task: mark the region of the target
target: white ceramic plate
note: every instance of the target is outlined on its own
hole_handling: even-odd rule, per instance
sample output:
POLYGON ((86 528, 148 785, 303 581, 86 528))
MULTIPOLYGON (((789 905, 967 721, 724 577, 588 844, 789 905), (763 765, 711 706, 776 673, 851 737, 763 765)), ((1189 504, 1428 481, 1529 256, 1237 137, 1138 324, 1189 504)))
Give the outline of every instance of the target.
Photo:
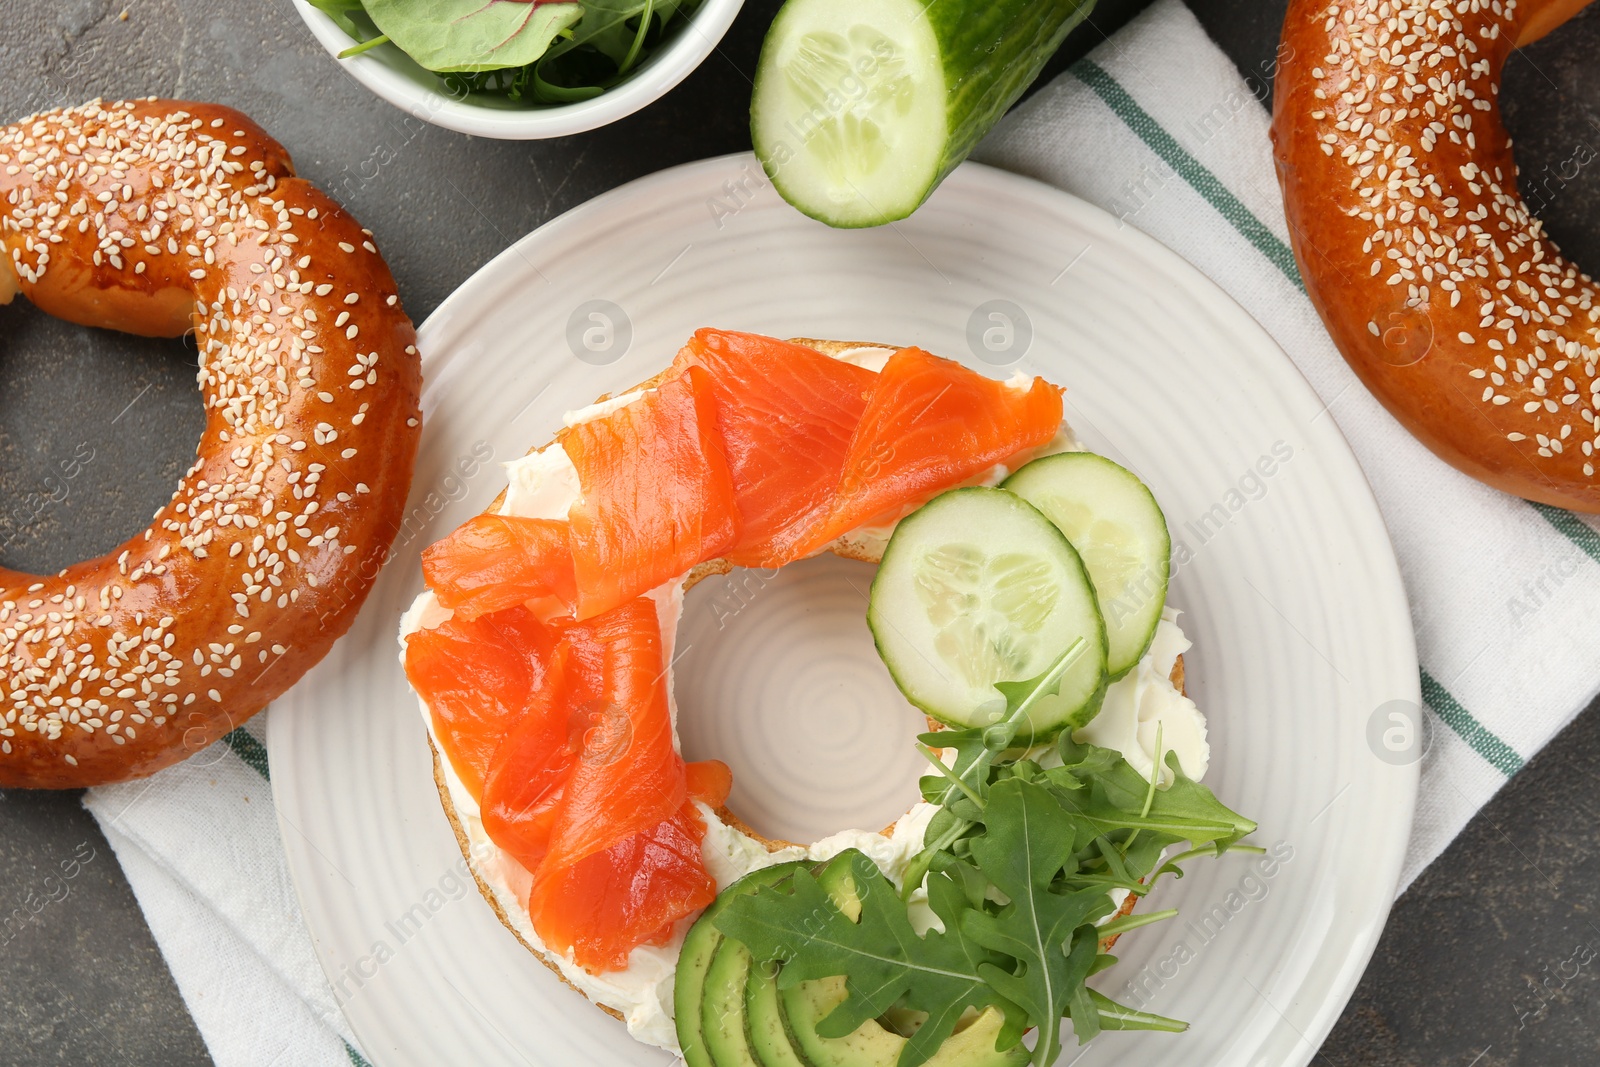
MULTIPOLYGON (((1260 820, 1259 842, 1279 852, 1268 874, 1247 856, 1195 863, 1148 906, 1181 908, 1184 918, 1131 934, 1099 986, 1115 997, 1194 1022, 1187 1035, 1108 1034, 1062 1061, 1280 1067, 1310 1062, 1365 967, 1392 900, 1415 797, 1417 767, 1380 760, 1367 741, 1375 713, 1390 700, 1420 701, 1412 629, 1391 547, 1362 473, 1318 398, 1261 328, 1202 275, 1165 248, 1095 208, 1041 184, 968 163, 908 222, 869 231, 832 231, 785 206, 750 157, 734 156, 672 169, 613 191, 530 234, 468 281, 423 327, 426 428, 407 531, 349 636, 273 710, 268 736, 285 847, 318 952, 353 1028, 379 1067, 455 1063, 569 1066, 669 1063, 562 985, 515 942, 469 884, 433 787, 422 722, 397 662, 396 619, 420 588, 418 551, 488 503, 504 484, 497 465, 550 438, 564 411, 654 374, 699 325, 920 345, 998 374, 1015 367, 1068 385, 1068 417, 1085 441, 1142 474, 1167 512, 1180 565, 1170 593, 1196 646, 1187 659, 1190 690, 1209 717, 1214 760, 1207 781, 1230 805, 1260 820)), ((739 782, 733 801, 761 829, 807 840, 848 825, 879 827, 912 801, 914 721, 871 652, 863 619, 867 567, 817 560, 737 586, 708 582, 690 596, 677 679, 686 754, 726 758, 739 782)))

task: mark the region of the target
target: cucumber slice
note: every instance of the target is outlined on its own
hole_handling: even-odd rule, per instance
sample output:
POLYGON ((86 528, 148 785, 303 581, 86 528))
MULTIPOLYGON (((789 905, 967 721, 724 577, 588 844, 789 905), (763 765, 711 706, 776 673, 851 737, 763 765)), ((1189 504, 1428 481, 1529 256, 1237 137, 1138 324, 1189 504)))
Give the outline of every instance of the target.
POLYGON ((1022 93, 1068 34, 1094 7, 1089 0, 788 0, 767 32, 758 66, 752 102, 752 138, 763 166, 784 198, 809 216, 838 227, 873 226, 903 218, 915 210, 1022 93))
POLYGON ((707 979, 725 937, 714 926, 715 918, 733 897, 754 892, 761 887, 778 884, 803 865, 799 862, 789 862, 754 871, 724 889, 689 930, 681 950, 674 980, 675 1027, 686 1067, 717 1067, 708 1045, 703 1024, 702 1008, 707 992, 707 979))
POLYGON ((1108 637, 1108 670, 1113 680, 1126 674, 1149 649, 1165 603, 1169 572, 1171 540, 1164 516, 1149 489, 1135 475, 1105 457, 1083 451, 1046 456, 1025 465, 1003 483, 1003 488, 1021 496, 1057 525, 1078 551, 1094 585, 1108 637))
POLYGON ((881 657, 907 700, 942 722, 957 727, 984 727, 1000 719, 1006 703, 994 683, 1036 678, 1081 637, 1086 645, 1064 675, 1058 694, 1036 703, 1024 731, 1040 741, 1064 728, 1085 725, 1098 710, 1106 685, 1106 634, 1090 579, 1076 551, 1057 527, 1021 497, 999 489, 975 487, 947 491, 900 522, 886 548, 871 590, 868 621, 881 657))

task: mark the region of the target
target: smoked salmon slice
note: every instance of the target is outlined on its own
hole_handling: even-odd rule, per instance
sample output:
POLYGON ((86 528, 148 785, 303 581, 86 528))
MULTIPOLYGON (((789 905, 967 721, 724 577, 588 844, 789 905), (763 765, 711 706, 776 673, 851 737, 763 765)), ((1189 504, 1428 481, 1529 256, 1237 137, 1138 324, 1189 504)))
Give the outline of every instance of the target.
POLYGON ((643 594, 718 556, 746 566, 777 566, 811 554, 855 527, 891 522, 939 492, 980 478, 998 463, 1015 464, 1053 439, 1062 420, 1061 390, 1038 379, 1021 387, 993 380, 916 348, 897 351, 877 375, 799 345, 748 334, 702 329, 679 354, 669 377, 629 405, 563 432, 560 442, 577 471, 582 494, 565 521, 481 515, 426 552, 424 577, 453 618, 409 637, 405 657, 407 676, 430 708, 441 749, 479 805, 489 837, 534 873, 527 908, 541 940, 594 973, 626 967, 633 947, 668 939, 677 923, 713 901, 717 888, 700 855, 705 826, 693 802, 720 808, 732 788, 732 774, 719 760, 686 764, 674 747, 658 606, 643 594))
POLYGON ((700 367, 688 367, 640 399, 604 417, 572 427, 562 436, 562 444, 578 472, 583 499, 569 511, 577 593, 577 618, 590 620, 680 575, 702 561, 722 555, 738 539, 739 515, 716 421, 715 401, 709 376, 700 367))
POLYGON ((705 760, 686 764, 686 786, 688 794, 692 799, 698 800, 713 808, 719 808, 725 804, 731 792, 733 779, 731 769, 720 760, 705 760))
MULTIPOLYGON (((616 741, 606 734, 613 726, 606 716, 595 712, 594 692, 568 667, 573 658, 573 644, 562 640, 551 657, 542 686, 534 693, 529 707, 496 750, 485 780, 479 808, 486 834, 530 871, 538 870, 547 853, 555 820, 569 775, 580 755, 616 741)), ((732 787, 731 770, 718 759, 685 764, 686 795, 715 808, 725 804, 732 787)))
POLYGON ((632 949, 644 943, 664 943, 671 935, 675 923, 709 905, 717 895, 716 883, 704 866, 700 847, 706 827, 692 804, 684 803, 668 818, 647 829, 625 837, 569 867, 552 870, 547 865, 534 880, 527 906, 536 930, 548 946, 561 953, 571 953, 573 960, 593 974, 626 968, 632 949))
POLYGON ((486 774, 480 804, 481 822, 489 837, 531 872, 537 870, 546 855, 556 808, 576 757, 568 711, 570 645, 563 643, 556 647, 542 685, 537 689, 521 721, 511 729, 497 749, 486 774))
POLYGON ((807 527, 827 517, 854 432, 878 377, 873 372, 797 344, 752 334, 701 328, 678 354, 674 367, 702 366, 710 375, 717 402, 717 416, 741 521, 741 537, 725 557, 738 566, 777 567, 796 558, 790 550, 807 527))
POLYGON ((481 513, 423 552, 422 567, 425 581, 442 605, 453 610, 457 617, 469 620, 530 601, 545 617, 573 612, 577 596, 568 522, 481 513))
POLYGON ((469 621, 452 617, 434 629, 417 631, 407 639, 404 668, 412 685, 429 707, 440 746, 472 796, 479 797, 497 747, 527 710, 533 693, 545 683, 548 664, 555 644, 555 634, 524 608, 518 607, 469 621))
MULTIPOLYGON (((690 801, 690 771, 673 745, 658 613, 654 601, 639 597, 596 618, 560 628, 571 684, 564 685, 573 762, 558 802, 550 809, 548 846, 537 866, 528 902, 529 915, 542 940, 594 973, 625 967, 633 947, 670 936, 673 924, 712 902, 717 886, 705 867, 700 848, 705 826, 690 801), (587 661, 581 673, 572 665, 587 661)), ((732 778, 724 765, 714 761, 694 766, 694 793, 710 801, 725 797, 732 778)), ((536 846, 545 815, 534 810, 522 842, 536 846)))
POLYGON ((1044 446, 1058 433, 1063 411, 1060 389, 1036 377, 1025 390, 988 378, 951 361, 912 347, 895 352, 878 375, 870 398, 850 441, 842 472, 826 521, 817 524, 795 547, 795 559, 815 552, 845 533, 862 525, 892 522, 936 494, 980 476, 994 466, 1044 446))
POLYGON ((572 713, 585 725, 578 742, 580 748, 555 817, 549 848, 541 873, 567 868, 627 837, 655 826, 682 807, 688 795, 684 761, 674 748, 658 615, 654 601, 642 597, 586 622, 566 627, 562 638, 582 657, 599 658, 599 694, 574 705, 572 713))

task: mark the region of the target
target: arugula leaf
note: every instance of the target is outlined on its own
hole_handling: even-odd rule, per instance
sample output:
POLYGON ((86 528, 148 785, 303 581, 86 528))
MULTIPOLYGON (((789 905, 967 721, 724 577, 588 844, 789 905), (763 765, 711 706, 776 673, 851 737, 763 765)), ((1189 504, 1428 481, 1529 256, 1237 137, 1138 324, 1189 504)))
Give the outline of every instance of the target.
POLYGON ((1061 788, 1075 789, 1086 786, 1089 782, 1110 772, 1123 757, 1115 750, 1074 741, 1070 732, 1064 732, 1057 741, 1057 751, 1063 766, 1054 769, 1052 777, 1061 788))
POLYGON ((528 3, 521 0, 364 0, 364 8, 379 30, 420 65, 435 72, 477 72, 525 66, 545 56, 556 36, 583 17, 586 5, 575 3, 528 3))
MULTIPOLYGON (((1057 693, 1066 672, 1087 647, 1085 639, 1078 638, 1041 674, 1030 680, 996 683, 995 687, 1007 702, 1001 719, 986 728, 924 734, 918 739, 931 747, 952 747, 958 753, 953 775, 976 792, 988 781, 991 766, 1014 745, 1033 705, 1057 693)), ((961 801, 971 801, 957 784, 947 782, 934 800, 935 789, 921 783, 927 802, 940 804, 943 809, 927 829, 924 849, 911 861, 902 883, 902 894, 907 897, 921 884, 939 853, 958 840, 978 819, 961 810, 961 801)))
POLYGON ((1167 753, 1167 766, 1175 775, 1169 787, 1155 791, 1147 813, 1142 814, 1149 796, 1149 782, 1116 753, 1063 739, 1063 749, 1070 743, 1074 749, 1089 750, 1078 763, 1046 771, 1045 778, 1058 788, 1052 790, 1061 806, 1099 834, 1138 829, 1166 837, 1164 844, 1186 839, 1196 846, 1215 845, 1225 847, 1254 831, 1256 824, 1223 805, 1207 787, 1185 776, 1175 753, 1167 753))
MULTIPOLYGON (((1060 1055, 1062 1018, 1069 1019, 1080 1044, 1109 1029, 1183 1030, 1188 1024, 1121 1006, 1085 984, 1115 960, 1099 950, 1101 939, 1175 916, 1171 909, 1095 925, 1115 911, 1110 891, 1121 888, 1143 896, 1162 874, 1183 875, 1179 865, 1188 858, 1250 848, 1237 843, 1257 825, 1223 805, 1209 789, 1185 776, 1175 752, 1158 756, 1170 774, 1147 779, 1115 751, 1073 741, 1069 729, 1055 742, 1061 765, 1048 768, 1032 758, 1034 738, 1026 732, 1031 710, 1058 692, 1061 677, 1081 649, 1080 641, 1037 678, 995 686, 1007 703, 1003 715, 989 727, 921 734, 919 747, 938 771, 921 779, 922 797, 938 807, 898 891, 861 853, 841 854, 853 887, 861 892, 859 920, 852 901, 841 909, 809 874, 799 875, 793 893, 766 891, 733 902, 715 923, 725 934, 750 946, 756 958, 782 960, 779 985, 843 975, 847 997, 817 1027, 824 1037, 842 1037, 892 1008, 926 1012, 928 1020, 905 1045, 899 1067, 917 1067, 935 1054, 967 1008, 997 1007, 1005 1016, 996 1048, 1015 1048, 1029 1027, 1040 1030, 1031 1061, 1042 1067, 1060 1055), (917 938, 902 899, 924 885, 943 928, 917 938), (1190 850, 1167 859, 1166 851, 1186 840, 1190 850), (947 767, 935 748, 954 752, 947 767)), ((824 880, 847 872, 830 864, 824 880)))
MULTIPOLYGON (((918 743, 932 750, 948 749, 954 751, 955 757, 949 772, 970 788, 979 789, 984 783, 988 768, 978 763, 989 752, 984 744, 983 731, 975 728, 959 730, 940 730, 917 735, 918 743)), ((942 804, 955 798, 961 790, 951 791, 953 783, 945 775, 937 774, 921 777, 919 784, 924 800, 931 804, 942 804)))
POLYGON ((994 688, 1005 698, 1006 706, 999 721, 985 729, 983 733, 985 744, 997 756, 1016 742, 1029 720, 1030 713, 1035 706, 1059 695, 1060 685, 1067 671, 1087 648, 1087 641, 1081 637, 1076 640, 1040 675, 1031 679, 995 683, 994 688))
POLYGON ((980 973, 1001 995, 1019 1005, 1040 1031, 1032 1062, 1041 1067, 1054 1063, 1060 1052, 1059 1020, 1071 1010, 1081 1041, 1087 1028, 1098 1026, 1098 1014, 1073 1005, 1086 996, 1083 985, 1098 956, 1098 939, 1091 923, 1114 910, 1109 895, 1099 886, 1062 894, 1052 891, 1052 884, 1074 852, 1075 831, 1052 792, 1042 785, 1013 778, 996 783, 989 791, 984 833, 971 841, 970 852, 981 870, 1010 901, 994 915, 982 910, 966 910, 961 919, 964 930, 975 942, 1020 962, 1020 971, 980 963, 980 973))
POLYGON ((1015 1013, 980 971, 1008 962, 966 936, 961 918, 969 912, 968 898, 959 885, 942 875, 929 880, 929 903, 946 928, 917 936, 893 884, 858 850, 848 850, 829 863, 830 875, 847 864, 861 910, 854 922, 807 871, 796 871, 790 893, 767 889, 733 899, 713 921, 720 932, 748 946, 755 961, 782 960, 776 981, 785 990, 805 981, 845 975, 848 997, 817 1026, 821 1037, 844 1037, 897 1004, 928 1015, 902 1051, 898 1067, 917 1067, 927 1061, 951 1033, 965 1009, 996 1006, 1015 1013))
POLYGON ((1098 1011, 1099 1029, 1110 1031, 1151 1030, 1175 1033, 1183 1032, 1189 1028, 1189 1023, 1123 1006, 1095 990, 1088 989, 1089 1000, 1098 1011))

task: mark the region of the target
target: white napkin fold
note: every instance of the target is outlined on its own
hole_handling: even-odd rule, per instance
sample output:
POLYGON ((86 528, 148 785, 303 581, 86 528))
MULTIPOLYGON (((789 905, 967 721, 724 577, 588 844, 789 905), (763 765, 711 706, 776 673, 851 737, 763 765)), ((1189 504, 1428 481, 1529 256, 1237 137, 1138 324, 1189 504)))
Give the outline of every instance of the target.
MULTIPOLYGON (((1424 758, 1421 797, 1402 884, 1409 884, 1487 800, 1592 698, 1600 684, 1600 644, 1592 639, 1592 605, 1600 601, 1600 536, 1585 520, 1492 492, 1434 459, 1379 407, 1342 362, 1305 296, 1291 257, 1272 165, 1259 76, 1245 81, 1179 0, 1163 0, 1008 117, 974 157, 1049 182, 1112 212, 1167 244, 1212 277, 1268 329, 1324 398, 1371 480, 1399 555, 1418 633, 1432 742, 1424 758)), ((146 781, 91 790, 85 801, 111 842, 204 1040, 219 1067, 366 1065, 319 967, 284 862, 267 776, 263 716, 199 755, 146 781)))

